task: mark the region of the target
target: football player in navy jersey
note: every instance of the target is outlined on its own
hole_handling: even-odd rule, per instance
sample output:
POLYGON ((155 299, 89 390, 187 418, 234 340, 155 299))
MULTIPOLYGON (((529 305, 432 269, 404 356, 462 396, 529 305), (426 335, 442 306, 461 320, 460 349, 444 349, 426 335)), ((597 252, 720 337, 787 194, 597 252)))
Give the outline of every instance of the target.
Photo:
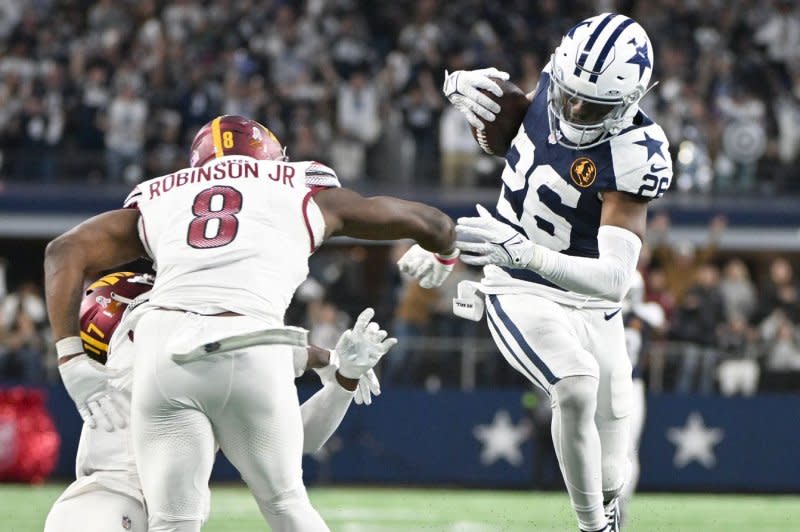
MULTIPOLYGON (((581 531, 619 531, 619 495, 629 475, 628 438, 631 403, 631 365, 626 352, 620 302, 632 281, 645 230, 648 203, 668 190, 673 171, 663 130, 639 109, 639 103, 650 87, 654 53, 646 32, 637 22, 620 14, 602 14, 580 22, 566 33, 543 71, 519 130, 506 154, 500 194, 495 214, 478 205, 478 216, 458 219, 457 234, 464 263, 486 266, 481 284, 462 283, 454 312, 478 321, 486 305, 488 326, 500 351, 511 365, 550 395, 553 409, 552 434, 561 469, 581 531)), ((478 130, 501 110, 483 91, 503 94, 494 78, 507 79, 507 74, 491 69, 451 72, 445 82, 444 93, 478 130)))

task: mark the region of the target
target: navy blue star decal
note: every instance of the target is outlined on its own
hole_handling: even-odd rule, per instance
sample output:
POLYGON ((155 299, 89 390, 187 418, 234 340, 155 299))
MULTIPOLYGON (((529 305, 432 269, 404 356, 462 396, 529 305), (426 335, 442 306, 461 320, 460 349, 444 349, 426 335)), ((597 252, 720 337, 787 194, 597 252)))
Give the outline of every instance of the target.
POLYGON ((637 46, 635 40, 631 38, 630 44, 632 40, 635 47, 636 46, 636 52, 633 57, 632 57, 626 61, 627 63, 634 64, 639 66, 639 80, 640 80, 646 68, 651 68, 652 66, 649 58, 647 42, 645 41, 642 46, 637 46))
POLYGON ((654 155, 658 155, 663 159, 661 160, 666 160, 663 155, 661 151, 661 146, 663 145, 663 141, 660 141, 651 137, 644 131, 644 139, 639 141, 634 142, 634 144, 646 147, 647 151, 647 158, 648 162, 654 155))

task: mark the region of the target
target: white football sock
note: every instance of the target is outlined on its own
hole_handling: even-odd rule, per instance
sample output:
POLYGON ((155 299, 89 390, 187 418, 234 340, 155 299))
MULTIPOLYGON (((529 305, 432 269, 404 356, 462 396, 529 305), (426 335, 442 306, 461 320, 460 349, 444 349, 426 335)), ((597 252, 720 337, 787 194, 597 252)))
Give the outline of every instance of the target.
POLYGON ((607 523, 603 506, 600 438, 594 421, 598 383, 597 378, 586 376, 576 376, 562 379, 551 388, 553 407, 553 415, 551 428, 555 449, 569 495, 581 529, 586 530, 601 530, 607 523))

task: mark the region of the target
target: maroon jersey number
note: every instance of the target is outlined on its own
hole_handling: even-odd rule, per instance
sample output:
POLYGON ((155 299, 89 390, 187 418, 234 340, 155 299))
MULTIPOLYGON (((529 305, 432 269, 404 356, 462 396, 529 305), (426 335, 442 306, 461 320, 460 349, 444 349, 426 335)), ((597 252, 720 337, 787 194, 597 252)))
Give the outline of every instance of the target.
POLYGON ((187 243, 192 247, 200 249, 215 248, 225 246, 234 240, 238 231, 239 220, 235 215, 241 211, 242 203, 242 193, 236 189, 228 186, 215 186, 204 190, 195 197, 192 207, 192 213, 196 216, 189 225, 187 237, 187 243))

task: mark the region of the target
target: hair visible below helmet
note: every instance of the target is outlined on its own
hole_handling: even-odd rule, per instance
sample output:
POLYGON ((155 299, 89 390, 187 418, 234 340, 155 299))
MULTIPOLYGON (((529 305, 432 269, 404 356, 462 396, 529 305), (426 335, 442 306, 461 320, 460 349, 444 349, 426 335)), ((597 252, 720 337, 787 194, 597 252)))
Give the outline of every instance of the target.
POLYGON ((81 304, 79 316, 80 324, 80 335, 86 353, 101 362, 105 362, 111 337, 118 326, 127 307, 136 297, 152 289, 154 281, 153 275, 128 272, 115 272, 107 275, 91 284, 86 290, 81 304))
POLYGON ((564 37, 551 58, 550 81, 548 92, 548 112, 551 133, 564 147, 584 149, 594 147, 613 138, 629 125, 638 110, 638 103, 648 90, 653 67, 651 43, 644 29, 632 19, 623 15, 606 13, 584 20, 572 28, 564 37))
POLYGON ((251 157, 260 160, 275 160, 284 161, 288 160, 284 148, 272 132, 257 121, 236 115, 223 115, 217 117, 203 126, 194 137, 191 148, 190 166, 195 167, 201 166, 213 159, 231 155, 238 155, 251 157))

